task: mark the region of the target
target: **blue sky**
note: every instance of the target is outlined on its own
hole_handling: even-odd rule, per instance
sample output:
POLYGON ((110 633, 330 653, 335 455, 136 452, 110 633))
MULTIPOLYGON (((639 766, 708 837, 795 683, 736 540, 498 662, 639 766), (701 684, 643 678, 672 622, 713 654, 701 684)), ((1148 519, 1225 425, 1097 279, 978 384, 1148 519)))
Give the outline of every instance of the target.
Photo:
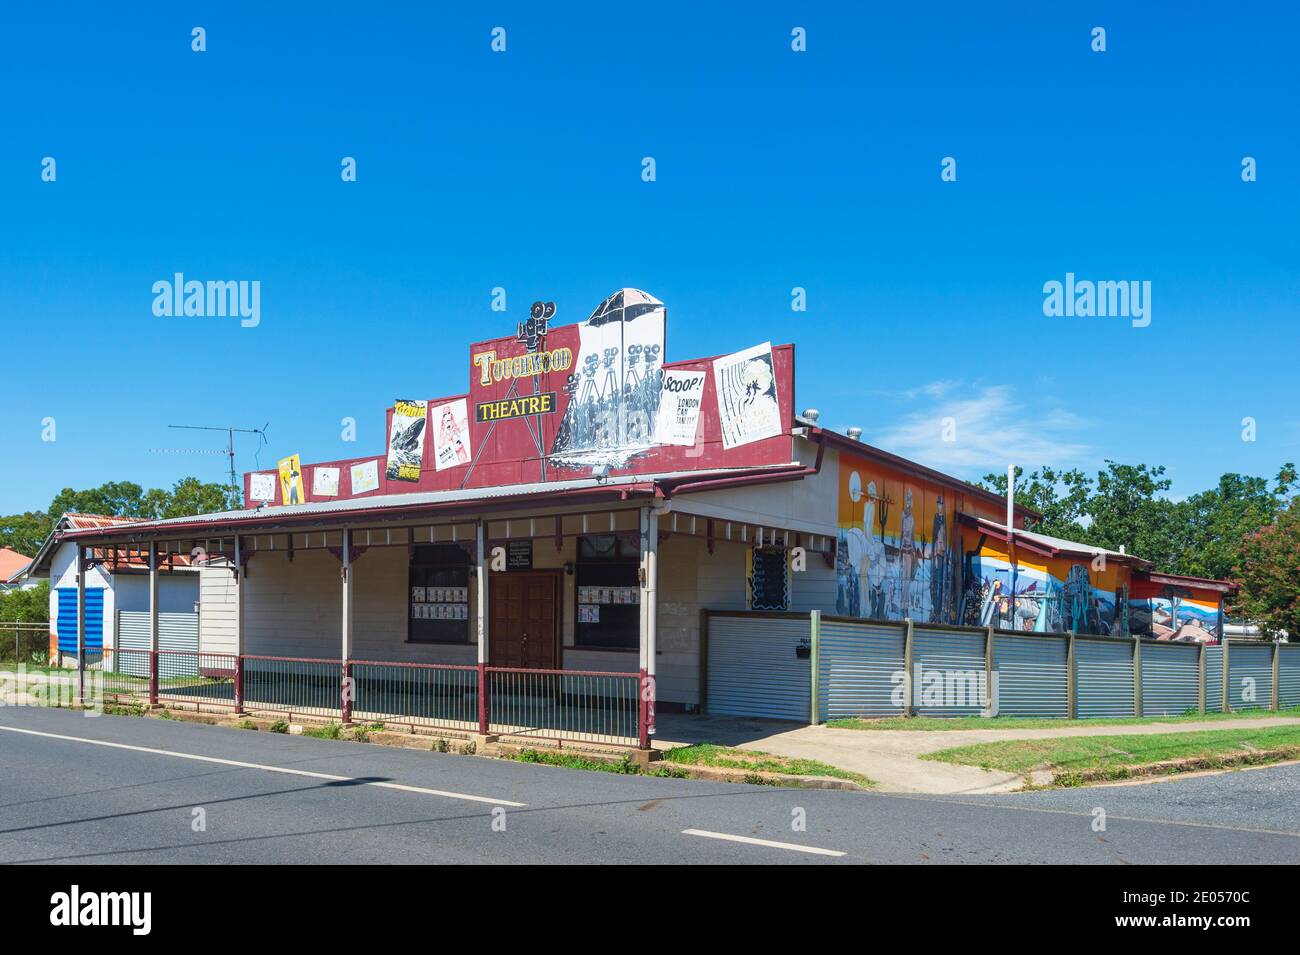
MULTIPOLYGON (((22 4, 8 11, 0 39, 4 134, 0 144, 0 303, 6 359, 0 379, 0 514, 45 507, 59 489, 127 479, 162 487, 189 473, 220 481, 224 458, 156 449, 220 448, 223 436, 167 430, 170 423, 271 427, 260 465, 292 452, 317 461, 380 451, 384 408, 395 396, 435 397, 467 388, 468 342, 506 332, 536 297, 556 300, 561 322, 581 320, 609 291, 630 284, 667 302, 669 359, 726 353, 766 340, 797 343, 797 406, 817 406, 830 427, 862 426, 867 440, 967 478, 1005 469, 1007 461, 1095 467, 1105 458, 1167 465, 1180 495, 1211 485, 1225 469, 1265 475, 1300 455, 1296 316, 1300 305, 1296 13, 1280 4, 1077 3, 984 5, 745 4, 613 5, 251 4, 22 4), (260 280, 262 322, 153 316, 151 284, 180 271, 191 278, 260 280), (1043 316, 1043 284, 1070 271, 1082 278, 1152 282, 1151 322, 1043 316), (507 289, 508 314, 489 310, 493 287, 507 289), (358 181, 341 182, 341 157, 357 158, 358 181), (1259 181, 1241 182, 1242 157, 1256 157, 1259 181), (507 52, 490 51, 492 27, 506 27, 507 52), (1090 51, 1092 27, 1107 29, 1107 52, 1090 51), (790 310, 792 287, 807 288, 807 312, 790 310), (807 28, 807 53, 790 50, 793 27, 807 28), (344 416, 357 418, 357 443, 340 440, 344 416), (207 52, 191 51, 192 27, 207 29, 207 52), (942 417, 957 419, 957 442, 941 441, 942 417), (940 181, 944 156, 957 159, 957 182, 940 181), (642 157, 656 158, 657 182, 641 181, 642 157), (57 181, 40 181, 44 156, 56 158, 57 181), (1242 418, 1257 419, 1257 441, 1241 441, 1242 418), (41 441, 44 418, 56 419, 57 441, 41 441)), ((254 467, 255 439, 238 444, 240 470, 254 467)))

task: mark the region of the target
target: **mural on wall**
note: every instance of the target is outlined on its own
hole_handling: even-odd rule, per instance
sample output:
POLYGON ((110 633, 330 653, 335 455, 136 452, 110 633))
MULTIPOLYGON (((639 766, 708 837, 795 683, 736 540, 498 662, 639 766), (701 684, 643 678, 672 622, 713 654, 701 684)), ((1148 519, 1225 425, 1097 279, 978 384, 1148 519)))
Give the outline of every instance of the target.
POLYGON ((782 430, 771 343, 767 342, 715 360, 713 370, 719 417, 724 448, 729 449, 779 434, 782 430))
POLYGON ((922 622, 952 622, 955 613, 956 549, 953 542, 952 502, 941 488, 907 478, 844 453, 840 459, 838 536, 836 555, 837 594, 836 611, 840 615, 897 621, 906 617, 922 622))
POLYGON ((1222 618, 1219 595, 1216 591, 1144 580, 1134 580, 1132 587, 1129 610, 1129 628, 1134 635, 1162 641, 1179 642, 1218 643, 1222 635, 1222 618))
POLYGON ((666 312, 662 302, 637 289, 623 289, 608 297, 578 328, 580 344, 575 369, 564 386, 568 402, 548 455, 550 462, 564 469, 599 466, 622 467, 633 457, 655 445, 655 429, 662 387, 662 364, 664 359, 666 312))
POLYGON ((1030 632, 1061 633, 1070 631, 1098 635, 1122 635, 1127 625, 1117 625, 1117 592, 1124 569, 1116 566, 1097 566, 1093 561, 1070 558, 1044 557, 1030 553, 1019 553, 1013 566, 1006 543, 988 540, 966 555, 961 617, 964 624, 1030 632))
POLYGON ((387 459, 385 475, 387 479, 409 482, 418 482, 422 471, 423 453, 427 420, 428 402, 424 400, 410 400, 396 399, 390 421, 387 459))

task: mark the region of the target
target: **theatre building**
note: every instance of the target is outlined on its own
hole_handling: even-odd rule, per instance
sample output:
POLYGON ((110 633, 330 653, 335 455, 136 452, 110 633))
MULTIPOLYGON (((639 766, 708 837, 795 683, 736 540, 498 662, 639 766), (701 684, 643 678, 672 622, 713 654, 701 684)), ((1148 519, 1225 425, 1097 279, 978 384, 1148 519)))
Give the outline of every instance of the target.
MULTIPOLYGON (((670 356, 664 304, 643 292, 623 288, 579 324, 555 324, 552 305, 540 303, 505 336, 470 344, 464 357, 467 391, 451 396, 398 398, 386 411, 387 446, 370 455, 314 463, 287 456, 276 469, 245 474, 242 510, 66 532, 90 560, 107 550, 158 565, 178 553, 200 565, 199 648, 192 656, 150 650, 155 698, 338 718, 645 743, 659 710, 790 714, 791 687, 808 674, 806 629, 746 631, 745 619, 790 620, 814 610, 833 617, 1131 636, 1134 624, 1167 639, 1217 641, 1222 584, 1156 576, 1139 557, 1099 552, 1023 530, 1029 511, 1018 510, 1008 532, 1004 500, 980 488, 821 427, 816 411, 795 409, 795 346, 741 341, 730 355, 689 359, 670 356)), ((141 666, 117 666, 105 647, 105 680, 141 666)))

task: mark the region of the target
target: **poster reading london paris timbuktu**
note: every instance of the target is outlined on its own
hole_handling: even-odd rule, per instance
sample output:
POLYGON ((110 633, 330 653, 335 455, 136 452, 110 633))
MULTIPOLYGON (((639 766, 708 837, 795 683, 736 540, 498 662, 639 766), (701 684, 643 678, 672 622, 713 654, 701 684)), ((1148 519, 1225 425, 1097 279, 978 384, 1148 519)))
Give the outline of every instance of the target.
POLYGON ((410 400, 396 399, 390 425, 386 472, 387 480, 418 482, 421 474, 427 417, 428 402, 424 400, 410 400))

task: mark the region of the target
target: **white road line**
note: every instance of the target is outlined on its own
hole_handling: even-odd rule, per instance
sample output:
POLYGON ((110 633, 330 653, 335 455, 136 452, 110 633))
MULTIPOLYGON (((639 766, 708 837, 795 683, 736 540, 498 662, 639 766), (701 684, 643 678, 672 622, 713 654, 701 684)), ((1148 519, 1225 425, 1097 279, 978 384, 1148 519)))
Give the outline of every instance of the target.
POLYGON ((834 857, 842 857, 847 854, 841 851, 743 836, 697 829, 684 829, 681 834, 781 849, 834 857))
POLYGON ((0 730, 34 736, 88 744, 240 768, 307 777, 337 782, 352 782, 357 784, 401 791, 517 808, 524 807, 528 804, 483 796, 446 791, 391 782, 366 780, 352 777, 227 759, 94 739, 78 737, 6 726, 0 726, 0 730))

